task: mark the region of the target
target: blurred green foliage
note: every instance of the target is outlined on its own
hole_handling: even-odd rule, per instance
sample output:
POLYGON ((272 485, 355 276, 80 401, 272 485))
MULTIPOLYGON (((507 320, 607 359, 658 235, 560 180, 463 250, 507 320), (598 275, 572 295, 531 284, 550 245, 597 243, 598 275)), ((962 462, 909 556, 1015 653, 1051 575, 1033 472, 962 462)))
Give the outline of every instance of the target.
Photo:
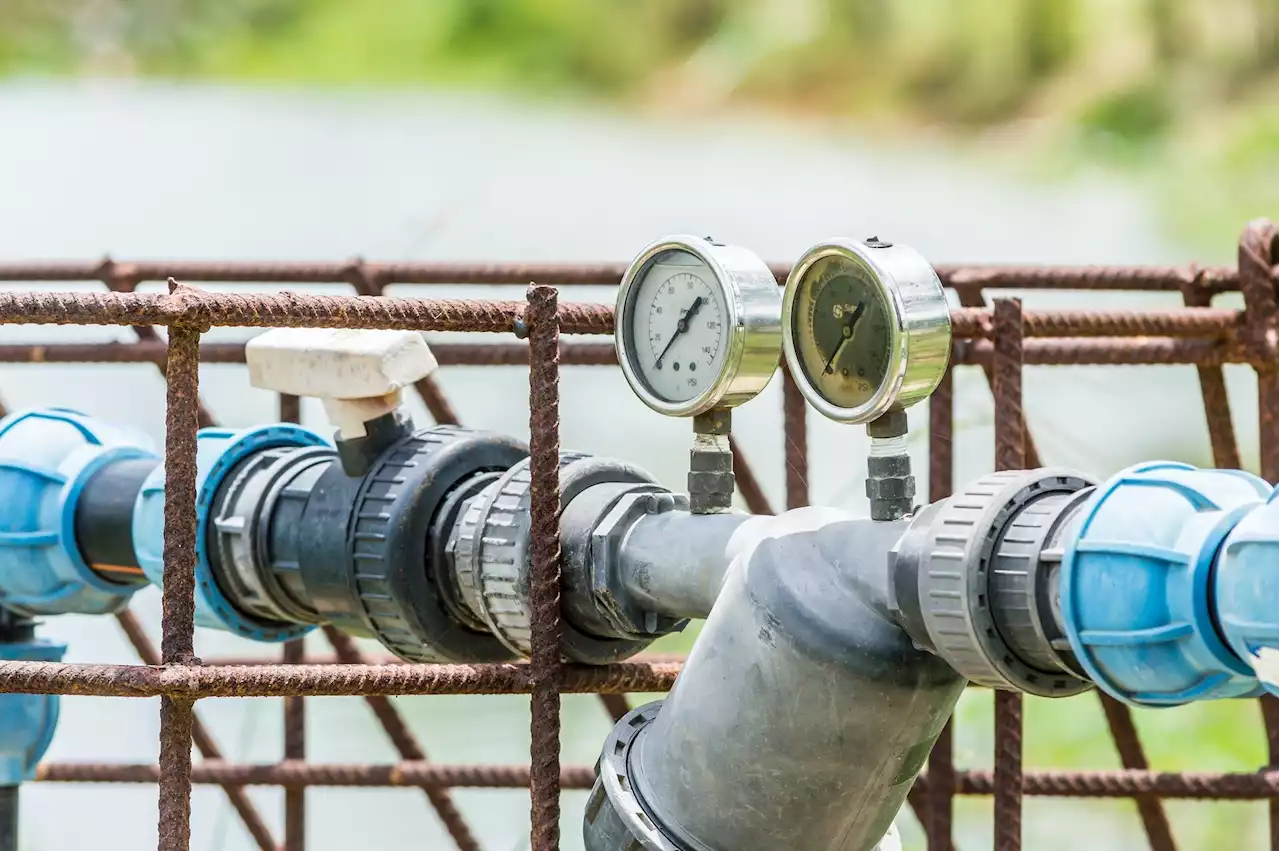
POLYGON ((703 110, 745 104, 782 111, 855 116, 867 132, 943 131, 953 138, 1017 138, 1043 170, 1074 171, 1082 166, 1112 168, 1151 182, 1162 213, 1180 235, 1207 249, 1230 243, 1245 219, 1277 215, 1277 3, 1265 0, 991 0, 646 0, 220 0, 5 0, 0 5, 0 74, 145 75, 271 83, 475 86, 614 99, 652 108, 703 110))

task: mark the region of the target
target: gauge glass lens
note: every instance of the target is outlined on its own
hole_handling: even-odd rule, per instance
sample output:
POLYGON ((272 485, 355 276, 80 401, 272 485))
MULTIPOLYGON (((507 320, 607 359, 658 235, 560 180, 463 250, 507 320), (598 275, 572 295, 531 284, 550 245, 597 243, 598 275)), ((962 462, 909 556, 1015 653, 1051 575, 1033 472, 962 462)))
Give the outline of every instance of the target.
POLYGON ((799 285, 791 313, 793 342, 808 381, 829 403, 842 408, 853 409, 869 403, 890 373, 893 314, 883 287, 872 270, 860 262, 841 255, 830 255, 816 261, 806 272, 799 285))
POLYGON ((705 262, 689 252, 675 249, 659 253, 640 274, 629 314, 630 355, 632 368, 652 393, 666 402, 679 403, 696 398, 713 385, 723 368, 728 336, 728 312, 723 288, 705 262))

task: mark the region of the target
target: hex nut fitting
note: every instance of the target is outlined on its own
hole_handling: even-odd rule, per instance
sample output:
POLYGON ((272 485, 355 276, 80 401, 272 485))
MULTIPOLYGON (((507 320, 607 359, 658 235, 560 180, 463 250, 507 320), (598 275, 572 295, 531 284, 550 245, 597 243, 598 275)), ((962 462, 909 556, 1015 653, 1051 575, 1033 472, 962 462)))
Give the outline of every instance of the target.
POLYGON ((617 637, 648 640, 682 630, 688 621, 645 611, 634 604, 622 581, 620 567, 622 545, 632 526, 642 517, 679 510, 688 510, 690 500, 683 495, 662 491, 642 490, 622 494, 591 533, 590 554, 590 578, 593 600, 599 613, 616 631, 617 637))

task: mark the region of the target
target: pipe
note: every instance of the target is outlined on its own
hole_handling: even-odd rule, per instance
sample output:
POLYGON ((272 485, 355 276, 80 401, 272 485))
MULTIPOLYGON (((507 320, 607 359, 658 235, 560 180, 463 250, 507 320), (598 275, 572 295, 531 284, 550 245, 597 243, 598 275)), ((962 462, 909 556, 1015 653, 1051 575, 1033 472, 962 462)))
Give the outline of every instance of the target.
POLYGON ((623 540, 618 559, 618 570, 624 590, 644 609, 674 618, 707 618, 720 592, 731 560, 729 551, 737 538, 739 547, 743 535, 752 535, 751 529, 769 521, 768 517, 739 514, 693 514, 684 510, 640 516, 623 540))
POLYGON ((802 848, 814 851, 867 851, 884 837, 965 684, 940 658, 915 647, 890 614, 887 555, 908 524, 870 521, 829 509, 808 507, 742 527, 731 551, 734 557, 721 593, 667 701, 642 707, 620 723, 603 751, 600 778, 589 802, 583 836, 590 851, 631 847, 626 837, 642 836, 647 818, 661 837, 645 847, 732 851, 748 848, 802 848))

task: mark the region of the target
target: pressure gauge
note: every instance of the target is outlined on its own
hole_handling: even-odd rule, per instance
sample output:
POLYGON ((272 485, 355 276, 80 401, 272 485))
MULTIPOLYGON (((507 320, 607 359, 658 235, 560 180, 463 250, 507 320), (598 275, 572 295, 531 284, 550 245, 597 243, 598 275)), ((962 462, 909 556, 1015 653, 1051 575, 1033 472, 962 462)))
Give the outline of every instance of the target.
POLYGON ((846 423, 868 423, 891 411, 904 409, 930 395, 941 380, 950 358, 951 334, 949 311, 941 282, 928 262, 913 249, 872 238, 863 242, 832 238, 807 250, 790 272, 783 297, 784 350, 788 365, 806 399, 827 418, 846 423))
POLYGON ((663 238, 644 249, 627 268, 617 297, 615 339, 619 362, 632 389, 652 409, 667 416, 687 417, 743 404, 764 389, 778 366, 781 346, 781 298, 776 280, 765 263, 744 248, 715 243, 708 238, 679 235, 663 238))

